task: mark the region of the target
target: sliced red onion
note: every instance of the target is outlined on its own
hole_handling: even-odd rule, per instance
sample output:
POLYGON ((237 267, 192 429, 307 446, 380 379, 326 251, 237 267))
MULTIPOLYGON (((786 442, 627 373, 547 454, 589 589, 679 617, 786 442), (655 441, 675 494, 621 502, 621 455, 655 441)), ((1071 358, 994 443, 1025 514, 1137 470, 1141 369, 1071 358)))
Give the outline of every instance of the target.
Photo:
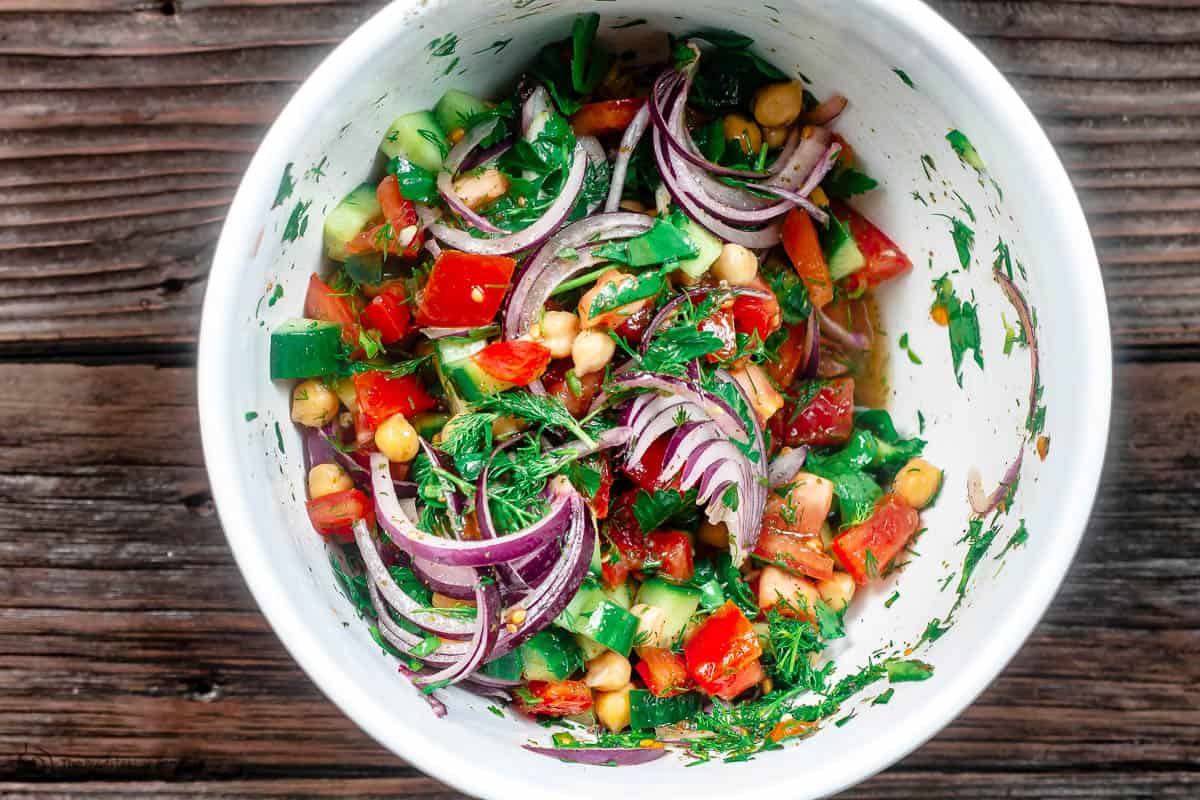
POLYGON ((508 136, 499 142, 487 148, 473 151, 463 162, 460 167, 460 171, 468 171, 497 159, 511 148, 514 142, 514 137, 508 136))
POLYGON ((604 206, 605 212, 616 212, 619 207, 631 157, 639 144, 650 122, 650 101, 647 101, 640 109, 624 132, 614 161, 609 190, 604 206))
POLYGON ((788 159, 772 177, 764 183, 763 188, 774 187, 795 192, 806 197, 808 192, 799 191, 808 184, 808 180, 826 157, 832 142, 832 131, 823 127, 815 127, 809 136, 801 139, 788 159))
POLYGON ((818 317, 821 335, 846 348, 863 351, 870 349, 872 342, 869 334, 850 331, 836 322, 822 309, 817 309, 816 313, 818 317))
POLYGON ((798 370, 799 377, 803 379, 811 379, 817 376, 820 366, 820 347, 821 341, 819 324, 816 313, 810 313, 806 325, 806 338, 805 342, 806 352, 805 358, 798 370))
MULTIPOLYGON (((715 374, 717 380, 732 385, 749 411, 749 427, 746 431, 749 441, 751 455, 746 461, 748 481, 744 484, 738 511, 734 517, 737 523, 736 533, 733 525, 728 526, 736 541, 731 543, 731 556, 735 565, 740 565, 756 545, 761 529, 761 520, 766 505, 768 489, 767 456, 763 431, 753 405, 743 386, 724 370, 718 369, 715 374)), ((717 515, 728 512, 724 504, 718 502, 708 506, 710 522, 714 522, 714 505, 717 515)), ((741 416, 736 419, 744 425, 741 416)))
POLYGON ((733 227, 717 218, 699 205, 688 193, 680 183, 672 164, 672 156, 667 154, 660 129, 656 128, 651 132, 657 166, 663 179, 663 183, 675 203, 679 205, 690 218, 722 239, 753 249, 774 247, 780 241, 780 230, 778 224, 773 223, 759 230, 749 231, 733 227))
POLYGON ((521 231, 494 239, 476 238, 465 230, 455 229, 438 222, 428 225, 429 232, 447 245, 466 252, 488 255, 507 255, 525 250, 542 243, 554 233, 569 215, 582 189, 586 172, 587 158, 585 151, 577 142, 570 168, 559 195, 540 219, 521 231))
POLYGON ((847 98, 839 93, 834 93, 812 110, 801 115, 801 120, 804 124, 817 125, 826 125, 838 117, 844 110, 848 103, 847 98))
POLYGON ((533 91, 522 105, 521 118, 521 132, 525 138, 530 140, 535 139, 539 131, 532 130, 536 120, 549 112, 551 105, 551 98, 543 85, 539 84, 533 91))
POLYGON ((469 206, 459 195, 453 184, 453 179, 448 171, 440 171, 436 180, 439 195, 448 208, 466 224, 486 233, 497 234, 507 234, 508 232, 492 223, 469 206))
POLYGON ((975 516, 985 516, 997 508, 1004 500, 1013 484, 1018 478, 1023 461, 1024 447, 1022 446, 1019 450, 1016 458, 1006 471, 996 488, 985 497, 983 493, 981 476, 977 469, 973 468, 969 470, 967 478, 967 497, 975 516))
POLYGON ((435 260, 441 257, 442 251, 440 245, 437 244, 436 240, 431 237, 425 239, 423 244, 424 248, 435 260))
MULTIPOLYGON (((437 479, 447 506, 449 520, 453 531, 457 537, 461 538, 464 529, 466 510, 466 500, 456 486, 439 475, 437 479)), ((448 454, 443 453, 434 447, 423 437, 418 437, 421 449, 425 455, 436 468, 451 474, 456 474, 453 461, 448 454)))
POLYGON ((474 126, 465 132, 463 137, 449 152, 443 164, 443 169, 453 176, 457 173, 471 153, 477 148, 480 143, 495 132, 497 125, 503 124, 499 119, 490 124, 486 122, 474 126))
POLYGON ((807 458, 808 450, 806 446, 792 448, 786 448, 777 455, 770 463, 768 473, 768 480, 769 488, 773 489, 790 484, 803 467, 807 458))
POLYGON ((405 664, 398 664, 398 671, 413 684, 418 689, 418 693, 426 701, 436 718, 444 718, 448 712, 447 708, 443 702, 431 692, 427 693, 420 690, 416 680, 420 673, 409 669, 405 664))
POLYGON ((640 463, 645 454, 659 437, 689 421, 706 419, 704 413, 698 405, 687 401, 675 402, 682 398, 674 397, 658 397, 641 416, 641 420, 632 426, 635 432, 632 437, 626 454, 626 465, 632 465, 640 463))
POLYGON ((474 568, 449 566, 419 557, 413 557, 411 564, 412 569, 425 585, 438 593, 460 600, 469 600, 475 596, 475 585, 478 579, 477 572, 474 568))
POLYGON ((567 481, 554 483, 559 490, 546 516, 526 529, 496 540, 450 540, 419 530, 402 511, 392 489, 388 458, 377 452, 371 454, 371 469, 377 516, 380 525, 397 547, 415 557, 419 556, 448 565, 461 566, 489 566, 513 560, 529 554, 562 534, 571 524, 572 510, 571 497, 577 494, 567 481))
POLYGON ((779 187, 764 185, 764 190, 771 192, 787 200, 807 213, 822 226, 827 225, 829 221, 828 214, 818 206, 801 193, 795 192, 779 187))
MULTIPOLYGON (((577 141, 587 155, 589 165, 607 165, 607 155, 602 145, 595 136, 578 136, 577 141)), ((601 206, 601 201, 597 199, 589 203, 585 210, 587 216, 592 214, 601 206)))
POLYGON ((678 98, 681 105, 685 103, 690 86, 693 62, 689 66, 689 72, 683 75, 672 70, 665 71, 655 82, 652 88, 649 101, 651 118, 656 129, 666 137, 667 147, 689 162, 712 174, 743 178, 768 178, 769 172, 729 167, 715 163, 695 152, 679 139, 669 123, 668 116, 671 103, 678 98))
POLYGON ((509 293, 504 312, 504 337, 509 340, 520 338, 540 316, 545 303, 558 285, 583 270, 578 264, 584 257, 574 260, 557 257, 560 252, 580 249, 586 245, 612 239, 633 237, 648 230, 654 225, 654 218, 647 215, 625 212, 595 214, 565 227, 545 242, 526 262, 509 293))
MULTIPOLYGON (((736 411, 718 396, 685 379, 663 374, 644 372, 633 372, 613 381, 614 388, 629 389, 648 389, 675 395, 695 404, 718 425, 725 435, 742 442, 748 442, 749 438, 736 411)), ((632 428, 637 426, 631 421, 632 428)))
POLYGON ((615 748, 593 747, 543 747, 526 744, 522 747, 531 752, 555 758, 561 761, 596 766, 614 765, 619 766, 629 766, 649 763, 665 756, 668 752, 666 748, 615 748))
POLYGON ((700 444, 721 435, 715 424, 708 420, 689 420, 678 427, 669 440, 663 453, 659 482, 670 482, 683 467, 689 454, 700 444))
POLYGON ((1037 406, 1037 398, 1036 394, 1039 381, 1039 347, 1036 332, 1033 325, 1031 312, 1027 302, 1019 288, 999 270, 993 270, 993 276, 1015 309, 1023 331, 1030 355, 1031 374, 1027 414, 1033 414, 1037 406))
MULTIPOLYGON (((416 679, 420 685, 427 686, 457 682, 466 678, 487 660, 498 639, 501 616, 501 602, 499 589, 490 569, 476 570, 477 576, 475 583, 475 615, 473 635, 467 652, 460 660, 429 676, 416 679)), ((365 523, 359 520, 358 525, 365 527, 365 523)))

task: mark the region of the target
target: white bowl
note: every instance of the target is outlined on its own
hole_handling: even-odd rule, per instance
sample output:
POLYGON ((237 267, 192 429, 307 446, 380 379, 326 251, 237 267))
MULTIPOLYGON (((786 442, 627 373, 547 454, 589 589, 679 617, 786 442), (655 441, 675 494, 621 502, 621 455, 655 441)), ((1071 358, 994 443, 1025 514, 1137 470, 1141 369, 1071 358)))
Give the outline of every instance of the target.
POLYGON ((380 743, 422 770, 474 796, 526 798, 626 796, 815 797, 847 787, 903 757, 952 720, 1004 668, 1050 602, 1080 541, 1095 493, 1108 429, 1111 379, 1109 329, 1099 270, 1085 221, 1062 166, 1028 109, 1002 77, 967 40, 923 4, 890 0, 774 0, 773 5, 726 2, 475 0, 401 0, 370 19, 313 73, 272 126, 241 183, 217 248, 204 307, 199 360, 199 398, 204 447, 215 500, 236 559, 261 609, 296 660, 337 705, 380 743), (657 41, 649 33, 727 27, 749 35, 776 65, 806 75, 818 97, 841 90, 852 102, 837 126, 853 144, 865 170, 883 184, 858 204, 910 254, 917 267, 881 297, 891 353, 892 413, 905 433, 916 434, 918 409, 924 414, 928 458, 946 469, 946 485, 909 567, 855 600, 838 664, 859 665, 879 646, 915 644, 931 618, 944 618, 953 603, 956 576, 943 592, 939 582, 963 567, 966 522, 965 475, 976 466, 993 486, 1023 439, 1031 364, 1023 348, 1004 356, 1002 315, 1014 325, 1014 311, 991 277, 992 248, 1002 237, 1029 275, 1019 282, 1037 311, 1050 455, 1041 461, 1028 443, 1017 497, 949 632, 915 654, 937 667, 930 681, 900 685, 889 705, 861 705, 853 722, 745 763, 686 766, 674 755, 642 767, 603 770, 557 762, 519 749, 527 737, 545 738, 546 730, 487 712, 486 704, 456 690, 448 692, 449 717, 438 721, 371 639, 335 586, 324 547, 305 517, 301 440, 289 422, 287 389, 268 380, 268 331, 283 319, 300 314, 307 276, 320 266, 322 215, 369 171, 378 140, 393 116, 429 106, 452 85, 487 94, 509 83, 541 44, 567 34, 575 13, 603 12, 602 37, 644 54, 657 41), (966 361, 962 390, 953 378, 946 330, 930 321, 931 279, 958 266, 948 220, 935 213, 962 215, 953 189, 976 211, 974 265, 952 279, 962 297, 974 293, 982 329, 985 370, 966 361), (958 159, 944 136, 953 127, 965 131, 987 164, 983 177, 958 159), (1021 518, 1029 531, 1028 543, 996 558, 1021 518), (273 207, 286 164, 296 185, 293 196, 273 207), (902 332, 923 363, 914 365, 896 344, 902 332), (937 167, 928 179, 919 158, 925 153, 937 167), (903 84, 893 67, 910 75, 916 89, 903 84), (614 32, 613 24, 649 20, 614 32))

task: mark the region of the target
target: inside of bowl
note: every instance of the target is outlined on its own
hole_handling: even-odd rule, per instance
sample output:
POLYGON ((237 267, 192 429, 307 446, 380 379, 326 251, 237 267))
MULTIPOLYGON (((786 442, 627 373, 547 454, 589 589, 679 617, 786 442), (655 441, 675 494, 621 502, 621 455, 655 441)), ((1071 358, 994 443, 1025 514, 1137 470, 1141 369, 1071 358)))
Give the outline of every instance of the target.
MULTIPOLYGON (((1106 322, 1083 304, 1095 299, 1077 287, 1089 254, 1071 250, 1072 214, 1040 171, 1058 167, 1022 146, 1013 130, 1033 123, 1005 94, 983 91, 958 69, 958 41, 936 51, 892 12, 869 3, 782 2, 744 5, 716 2, 479 0, 393 4, 335 58, 337 71, 322 68, 275 128, 250 173, 268 186, 244 188, 235 208, 243 235, 221 251, 240 246, 236 294, 230 296, 229 389, 222 406, 239 443, 236 471, 257 521, 255 529, 230 531, 236 549, 252 549, 273 574, 249 578, 264 606, 288 609, 304 629, 271 616, 287 644, 333 698, 380 740, 436 775, 478 794, 540 796, 636 790, 740 796, 768 785, 789 786, 789 796, 833 789, 863 774, 863 747, 873 770, 921 743, 992 678, 1041 613, 1077 542, 1091 494, 1073 453, 1087 452, 1094 435, 1069 393, 1094 391, 1093 361, 1081 356, 1106 322), (933 664, 931 680, 896 685, 889 703, 871 704, 889 686, 885 679, 845 704, 837 719, 853 718, 751 763, 686 769, 687 759, 671 757, 647 767, 605 771, 558 763, 520 750, 527 738, 546 741, 549 732, 458 690, 444 692, 451 713, 439 722, 374 641, 336 585, 326 549, 305 518, 302 442, 289 420, 287 387, 268 381, 268 334, 281 320, 300 315, 309 273, 322 267, 321 220, 343 195, 369 175, 380 137, 396 115, 430 107, 448 87, 492 96, 513 82, 540 46, 568 35, 575 14, 602 12, 601 37, 613 51, 650 61, 667 55, 666 35, 719 27, 753 36, 758 53, 798 78, 819 98, 840 90, 851 103, 834 127, 853 145, 860 167, 881 185, 853 203, 891 236, 914 261, 913 272, 878 292, 890 362, 888 407, 902 434, 927 439, 926 458, 946 470, 944 487, 902 569, 861 591, 847 615, 847 636, 830 648, 841 675, 895 653, 933 664), (967 475, 977 469, 986 494, 1020 454, 1023 465, 1002 510, 973 522, 966 495, 967 475), (1013 280, 1035 311, 1041 375, 1030 412, 1031 361, 1016 309, 993 271, 1013 280), (945 276, 958 306, 949 327, 932 319, 936 280, 945 276)), ((1107 398, 1090 413, 1107 418, 1107 398)))

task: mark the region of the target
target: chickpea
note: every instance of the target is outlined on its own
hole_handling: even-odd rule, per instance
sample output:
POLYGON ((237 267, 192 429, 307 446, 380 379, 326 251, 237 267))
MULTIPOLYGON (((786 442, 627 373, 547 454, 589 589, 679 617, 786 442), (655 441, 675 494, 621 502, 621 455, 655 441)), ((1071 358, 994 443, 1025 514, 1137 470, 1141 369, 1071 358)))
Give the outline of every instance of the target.
POLYGON ((310 499, 316 499, 323 496, 352 489, 354 484, 351 478, 339 465, 332 463, 315 465, 308 474, 308 487, 310 499))
POLYGON ((758 260, 755 254, 747 248, 741 245, 727 242, 723 247, 721 253, 710 268, 711 274, 719 280, 723 280, 733 285, 744 286, 753 282, 758 273, 758 260))
POLYGON ((375 446, 391 461, 398 462, 408 462, 415 458, 420 447, 418 434, 403 414, 397 413, 390 417, 376 429, 374 436, 375 446))
POLYGON ((618 732, 629 726, 631 717, 630 700, 630 693, 632 689, 632 684, 627 684, 616 691, 606 692, 600 691, 594 693, 593 709, 598 720, 610 731, 614 733, 618 732))
POLYGON ((607 650, 606 652, 588 662, 584 682, 594 690, 605 692, 614 692, 629 684, 632 670, 628 659, 615 651, 607 650))
POLYGON ((590 373, 603 370, 613 357, 615 352, 616 344, 606 332, 589 329, 580 333, 574 340, 571 352, 576 375, 580 377, 590 373))
POLYGON ((822 600, 835 611, 841 611, 849 605, 854 595, 856 586, 854 580, 847 572, 836 572, 831 579, 819 581, 817 585, 817 590, 822 600))
POLYGON ((725 140, 734 142, 740 146, 744 153, 749 156, 757 156, 761 148, 762 140, 762 134, 758 125, 753 121, 739 114, 729 114, 724 117, 723 124, 725 140))
POLYGON ((769 127, 763 128, 763 141, 767 144, 768 148, 773 150, 782 147, 786 141, 790 130, 789 126, 780 126, 778 127, 769 127))
POLYGON ((698 532, 698 537, 701 542, 709 546, 719 549, 727 549, 729 540, 728 529, 724 522, 718 523, 711 523, 706 520, 700 524, 698 532))
POLYGON ((539 325, 540 333, 539 341, 549 349, 552 358, 564 358, 572 354, 572 346, 580 328, 579 319, 575 314, 567 311, 546 311, 539 325))
POLYGON ((308 379, 297 385, 293 392, 291 416, 293 421, 309 427, 320 427, 334 420, 339 408, 339 400, 336 393, 317 379, 308 379))
POLYGON ((760 421, 764 423, 783 406, 783 397, 775 388, 766 372, 758 365, 752 363, 735 369, 730 373, 733 378, 745 391, 760 421))
POLYGON ((893 490, 915 509, 922 509, 930 503, 940 488, 942 479, 942 471, 922 458, 914 458, 903 467, 896 476, 893 490))
POLYGON ((433 592, 431 602, 432 607, 437 608, 448 609, 468 607, 475 607, 475 602, 468 600, 461 600, 447 596, 438 592, 433 592))
POLYGON ((454 182, 454 190, 467 206, 474 210, 493 203, 505 194, 509 188, 509 181, 502 172, 495 168, 489 168, 477 174, 463 176, 454 182))
POLYGON ((759 90, 754 100, 753 109, 754 116, 760 125, 768 127, 788 126, 796 121, 803 109, 803 89, 798 81, 772 83, 759 90))
POLYGON ((667 647, 671 644, 666 635, 665 629, 668 621, 665 612, 658 607, 645 604, 636 604, 629 610, 640 620, 635 636, 635 641, 638 646, 667 647))

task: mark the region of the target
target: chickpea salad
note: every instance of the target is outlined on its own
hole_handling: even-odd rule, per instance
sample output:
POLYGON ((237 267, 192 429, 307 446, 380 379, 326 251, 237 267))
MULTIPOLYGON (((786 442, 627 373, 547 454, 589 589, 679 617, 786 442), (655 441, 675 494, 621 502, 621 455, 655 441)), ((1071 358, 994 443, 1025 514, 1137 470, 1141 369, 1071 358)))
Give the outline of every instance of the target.
POLYGON ((921 529, 920 513, 940 492, 941 470, 921 458, 924 441, 903 436, 876 400, 881 368, 872 289, 911 271, 911 261, 848 200, 877 184, 857 167, 852 145, 834 130, 848 99, 836 94, 820 100, 756 53, 747 37, 715 30, 669 40, 669 60, 647 66, 612 56, 596 40, 598 15, 576 18, 570 38, 546 45, 506 95, 483 99, 452 88, 433 107, 396 118, 379 145, 387 168, 349 193, 323 220, 328 268, 310 277, 303 314, 271 332, 270 378, 293 383, 291 413, 306 441, 308 516, 330 546, 335 574, 376 640, 441 716, 440 690, 453 684, 488 699, 492 712, 526 716, 559 728, 548 744, 525 747, 574 763, 632 765, 678 751, 694 759, 742 759, 813 732, 871 685, 926 679, 933 668, 903 655, 883 657, 842 676, 822 653, 828 641, 846 636, 842 619, 858 588, 889 574, 921 529))

